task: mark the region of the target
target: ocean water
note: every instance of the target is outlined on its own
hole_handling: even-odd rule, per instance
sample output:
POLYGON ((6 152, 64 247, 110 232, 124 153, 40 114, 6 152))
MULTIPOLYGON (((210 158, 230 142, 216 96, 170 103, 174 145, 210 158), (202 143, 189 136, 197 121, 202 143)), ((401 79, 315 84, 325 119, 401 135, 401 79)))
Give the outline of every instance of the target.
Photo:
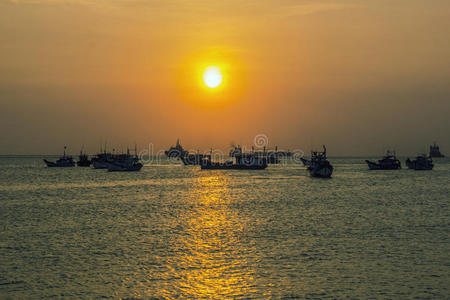
POLYGON ((149 163, 138 173, 109 173, 105 171, 82 168, 46 168, 40 157, 0 157, 0 299, 57 298, 147 298, 180 299, 216 298, 395 298, 431 298, 442 299, 450 297, 450 159, 436 159, 434 171, 369 171, 362 158, 330 158, 335 170, 332 180, 310 178, 303 166, 295 164, 273 165, 263 171, 207 170, 167 162, 149 163))

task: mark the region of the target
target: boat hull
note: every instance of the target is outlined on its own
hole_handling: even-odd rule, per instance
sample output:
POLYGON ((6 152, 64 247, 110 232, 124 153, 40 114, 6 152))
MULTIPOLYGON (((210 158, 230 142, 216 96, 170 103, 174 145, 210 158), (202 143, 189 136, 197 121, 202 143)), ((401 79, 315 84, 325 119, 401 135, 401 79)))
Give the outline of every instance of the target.
POLYGON ((401 169, 401 164, 399 163, 394 164, 384 165, 367 160, 366 161, 366 162, 370 170, 394 170, 401 169))
POLYGON ((47 166, 48 167, 74 167, 75 165, 75 163, 73 162, 54 162, 48 161, 45 159, 43 159, 43 160, 47 166))
POLYGON ((108 163, 108 168, 107 166, 108 172, 136 172, 141 170, 143 166, 141 163, 137 163, 132 165, 125 165, 114 163, 108 163))
POLYGON ((104 161, 102 161, 94 160, 93 162, 92 160, 92 165, 94 169, 107 169, 108 167, 108 162, 104 161))
POLYGON ((308 170, 310 174, 312 177, 323 178, 330 178, 333 172, 333 168, 330 164, 329 166, 323 167, 318 167, 320 166, 314 167, 309 167, 308 170))
POLYGON ((408 168, 408 169, 419 170, 432 170, 434 166, 434 164, 432 163, 421 163, 415 160, 411 161, 408 159, 407 161, 406 159, 406 164, 408 168))

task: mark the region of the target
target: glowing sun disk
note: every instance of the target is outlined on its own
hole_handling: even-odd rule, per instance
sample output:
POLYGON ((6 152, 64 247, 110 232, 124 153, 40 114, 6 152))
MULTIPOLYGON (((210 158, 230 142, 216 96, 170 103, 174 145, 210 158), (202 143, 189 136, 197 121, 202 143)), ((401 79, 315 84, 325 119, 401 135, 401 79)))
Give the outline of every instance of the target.
POLYGON ((210 88, 215 88, 219 86, 222 82, 222 74, 219 68, 215 66, 209 66, 204 70, 203 75, 203 80, 206 86, 210 88))

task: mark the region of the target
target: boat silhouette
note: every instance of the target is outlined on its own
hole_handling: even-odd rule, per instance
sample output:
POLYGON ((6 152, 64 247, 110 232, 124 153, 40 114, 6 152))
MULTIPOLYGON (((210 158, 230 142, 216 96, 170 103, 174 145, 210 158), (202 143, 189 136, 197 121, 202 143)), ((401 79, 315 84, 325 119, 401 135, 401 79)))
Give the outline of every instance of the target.
POLYGON ((406 164, 409 169, 420 170, 432 170, 434 166, 433 162, 431 157, 428 157, 424 154, 417 156, 415 160, 411 160, 408 158, 407 157, 406 164))
POLYGON ((396 158, 395 152, 392 152, 392 153, 388 150, 385 156, 377 162, 371 162, 373 161, 366 160, 366 162, 370 170, 394 170, 401 169, 401 165, 400 161, 396 158))
POLYGON ((440 149, 438 145, 437 145, 435 141, 434 144, 429 146, 429 156, 432 157, 438 158, 442 157, 446 157, 440 152, 440 149))
POLYGON ((79 156, 79 160, 77 162, 77 166, 82 167, 89 167, 91 164, 92 163, 87 154, 83 153, 83 149, 81 149, 80 152, 79 156))
POLYGON ((326 149, 325 145, 323 145, 323 152, 317 151, 311 151, 311 159, 309 160, 302 158, 301 159, 304 165, 307 166, 307 169, 312 177, 326 178, 330 178, 332 174, 334 169, 330 162, 327 160, 326 149))
POLYGON ((73 167, 75 166, 75 162, 73 160, 72 156, 67 156, 66 153, 66 146, 64 146, 64 149, 63 156, 59 158, 56 162, 52 162, 45 159, 43 159, 43 160, 47 166, 48 167, 73 167))
POLYGON ((170 158, 176 158, 185 157, 187 154, 188 156, 188 151, 184 150, 180 143, 180 141, 178 138, 176 144, 177 145, 170 147, 170 149, 165 151, 165 155, 170 158))
POLYGON ((140 171, 143 166, 143 165, 139 160, 139 156, 138 158, 136 147, 135 148, 135 154, 131 156, 129 149, 127 149, 127 153, 126 154, 122 154, 114 155, 111 160, 105 162, 106 166, 107 166, 108 172, 127 172, 140 171))

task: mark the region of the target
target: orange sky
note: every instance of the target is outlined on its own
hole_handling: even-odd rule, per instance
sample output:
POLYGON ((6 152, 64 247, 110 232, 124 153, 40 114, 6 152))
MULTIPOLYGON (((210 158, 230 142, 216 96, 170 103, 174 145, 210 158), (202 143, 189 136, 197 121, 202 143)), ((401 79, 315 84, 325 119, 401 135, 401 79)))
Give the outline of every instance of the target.
POLYGON ((189 149, 228 148, 231 142, 251 146, 254 135, 263 133, 269 136, 269 146, 307 150, 325 143, 331 155, 352 155, 379 154, 385 148, 396 148, 400 154, 414 154, 425 151, 427 144, 437 140, 443 149, 449 149, 450 79, 450 1, 432 1, 320 1, 316 0, 246 1, 171 1, 116 0, 106 1, 72 0, 17 0, 0 2, 0 136, 0 154, 58 153, 65 144, 76 153, 83 143, 90 153, 98 150, 100 142, 106 140, 117 148, 137 143, 141 148, 152 142, 157 149, 168 148, 179 136, 189 149), (226 74, 226 81, 219 91, 212 92, 199 85, 198 72, 208 64, 220 65, 226 74))

